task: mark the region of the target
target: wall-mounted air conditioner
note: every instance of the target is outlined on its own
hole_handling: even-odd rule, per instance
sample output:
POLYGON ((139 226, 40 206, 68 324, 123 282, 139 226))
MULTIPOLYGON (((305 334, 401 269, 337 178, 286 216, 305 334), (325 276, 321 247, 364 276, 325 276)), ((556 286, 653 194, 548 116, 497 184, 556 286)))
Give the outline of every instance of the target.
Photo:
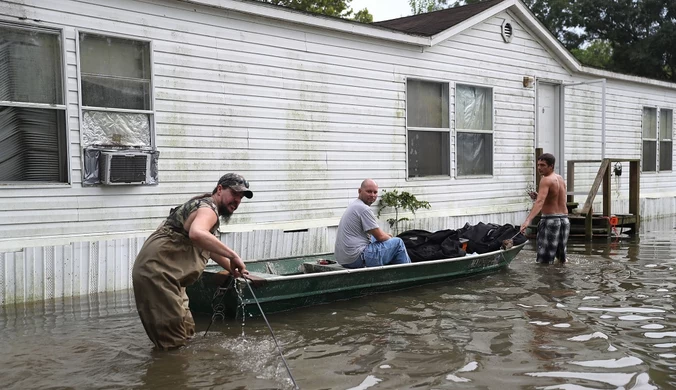
POLYGON ((99 174, 101 183, 107 185, 149 184, 153 182, 151 175, 151 165, 152 155, 138 151, 101 151, 99 158, 99 174))

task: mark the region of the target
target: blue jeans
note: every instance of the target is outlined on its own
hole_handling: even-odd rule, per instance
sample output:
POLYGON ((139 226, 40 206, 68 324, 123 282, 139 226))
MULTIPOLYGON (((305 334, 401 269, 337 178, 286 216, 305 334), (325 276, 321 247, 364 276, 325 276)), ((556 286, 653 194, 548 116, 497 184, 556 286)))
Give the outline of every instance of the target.
POLYGON ((371 243, 364 250, 357 260, 352 263, 343 266, 347 268, 353 268, 374 267, 392 264, 406 264, 411 262, 403 242, 400 238, 391 238, 386 241, 376 241, 372 236, 371 243))

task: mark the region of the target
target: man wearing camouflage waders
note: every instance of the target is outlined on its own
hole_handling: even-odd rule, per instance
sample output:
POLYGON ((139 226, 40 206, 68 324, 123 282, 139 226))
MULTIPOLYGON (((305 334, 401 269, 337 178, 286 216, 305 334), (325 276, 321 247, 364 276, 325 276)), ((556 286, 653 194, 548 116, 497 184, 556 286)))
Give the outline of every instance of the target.
POLYGON ((241 175, 229 173, 222 176, 213 192, 197 196, 171 211, 169 216, 145 242, 134 263, 132 278, 136 303, 140 318, 148 336, 158 349, 166 350, 184 346, 195 333, 195 324, 188 306, 188 299, 185 288, 195 282, 202 273, 209 257, 237 278, 246 272, 244 264, 239 255, 220 241, 216 234, 221 218, 226 222, 238 207, 243 197, 252 198, 253 194, 249 189, 249 184, 241 175))

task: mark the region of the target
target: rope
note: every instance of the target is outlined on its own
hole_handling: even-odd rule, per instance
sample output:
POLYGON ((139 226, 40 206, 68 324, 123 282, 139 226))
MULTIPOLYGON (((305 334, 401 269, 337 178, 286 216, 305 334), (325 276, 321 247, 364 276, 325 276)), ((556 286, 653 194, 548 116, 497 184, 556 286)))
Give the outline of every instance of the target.
POLYGON ((281 348, 268 321, 252 288, 249 282, 251 280, 245 277, 248 283, 246 283, 257 305, 262 316, 265 321, 268 328, 275 344, 279 352, 281 358, 284 364, 288 374, 293 384, 295 389, 299 390, 300 389, 297 384, 285 359, 281 348))
POLYGON ((206 337, 207 333, 217 317, 224 319, 225 317, 224 311, 225 307, 222 302, 228 290, 232 287, 234 282, 234 278, 230 278, 230 282, 226 288, 218 287, 212 299, 211 304, 213 313, 209 324, 203 336, 206 337), (214 305, 214 303, 220 296, 220 301, 214 305))

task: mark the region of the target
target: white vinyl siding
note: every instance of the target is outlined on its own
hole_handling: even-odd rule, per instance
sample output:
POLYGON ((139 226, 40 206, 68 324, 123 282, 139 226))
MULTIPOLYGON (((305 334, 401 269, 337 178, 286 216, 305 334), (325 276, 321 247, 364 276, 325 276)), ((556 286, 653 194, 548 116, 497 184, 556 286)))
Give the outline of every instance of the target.
MULTIPOLYGON (((316 228, 318 233, 295 247, 293 254, 330 247, 330 233, 365 177, 375 178, 382 189, 403 189, 432 204, 432 209, 419 211, 412 223, 427 230, 458 227, 466 221, 515 223, 524 217, 531 204, 523 190, 534 181, 535 88, 522 86, 524 76, 564 85, 599 77, 577 74, 562 65, 524 23, 507 10, 428 48, 314 27, 181 1, 17 0, 0 2, 0 20, 11 22, 27 19, 62 32, 64 100, 49 110, 68 110, 65 126, 70 135, 70 171, 74 186, 50 186, 37 197, 33 188, 0 186, 0 249, 67 245, 77 242, 103 242, 117 236, 121 241, 96 247, 68 249, 51 263, 62 272, 87 260, 83 251, 107 250, 106 256, 91 256, 93 266, 114 270, 128 269, 138 246, 124 243, 130 237, 146 237, 175 206, 200 193, 211 191, 222 173, 238 172, 248 179, 256 196, 242 203, 228 225, 222 225, 224 241, 237 231, 237 249, 270 245, 270 252, 245 251, 244 259, 291 253, 289 233, 262 235, 262 231, 316 228), (157 186, 109 187, 85 187, 81 185, 82 121, 79 111, 129 113, 118 104, 88 98, 79 73, 109 76, 132 87, 139 98, 132 113, 153 116, 155 138, 150 141, 161 153, 162 181, 157 186), (489 134, 492 138, 492 175, 465 175, 459 170, 457 136, 455 89, 458 85, 490 87, 492 98, 492 126, 490 131, 467 129, 466 134, 489 134), (150 80, 145 73, 119 76, 108 70, 86 71, 78 61, 79 32, 88 32, 101 37, 119 37, 150 45, 150 80), (408 79, 445 85, 431 119, 449 118, 446 123, 431 122, 406 123, 416 109, 407 108, 408 79), (409 132, 436 134, 441 140, 421 149, 441 163, 421 180, 409 180, 409 132), (513 42, 506 44, 500 34, 503 20, 510 19, 513 29, 513 42), (130 255, 121 258, 114 253, 129 246, 130 255), (150 108, 143 88, 150 81, 150 108)), ((676 87, 608 76, 606 156, 641 158, 641 107, 676 107, 676 87)), ((599 85, 565 88, 565 158, 601 158, 601 122, 599 85)), ((641 195, 653 214, 675 209, 668 202, 676 191, 676 175, 673 171, 641 176, 641 195)), ((628 174, 621 175, 621 197, 626 193, 628 174)), ((101 289, 118 288, 122 285, 98 282, 101 289)), ((598 166, 590 168, 590 186, 598 166)), ((15 273, 23 278, 25 267, 15 273)))
POLYGON ((68 183, 68 158, 66 124, 66 110, 63 93, 62 42, 59 31, 0 23, 0 182, 10 183, 43 182, 68 183))

